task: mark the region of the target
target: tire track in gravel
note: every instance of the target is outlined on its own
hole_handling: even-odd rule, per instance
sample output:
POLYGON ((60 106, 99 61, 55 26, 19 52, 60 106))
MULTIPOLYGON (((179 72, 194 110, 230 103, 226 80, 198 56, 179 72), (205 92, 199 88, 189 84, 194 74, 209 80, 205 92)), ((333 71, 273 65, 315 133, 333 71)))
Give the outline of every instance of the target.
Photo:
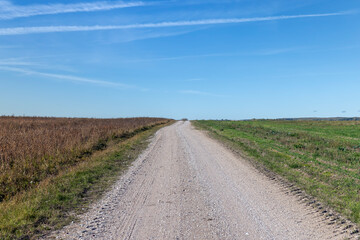
POLYGON ((282 185, 273 181, 258 171, 247 161, 236 156, 227 149, 201 132, 194 129, 189 122, 178 122, 158 131, 153 138, 148 148, 133 164, 126 174, 124 174, 102 200, 92 206, 90 211, 80 217, 80 221, 72 224, 59 231, 53 233, 49 238, 70 239, 204 239, 341 239, 352 236, 335 225, 328 225, 322 216, 310 206, 300 203, 295 196, 287 194, 282 185))

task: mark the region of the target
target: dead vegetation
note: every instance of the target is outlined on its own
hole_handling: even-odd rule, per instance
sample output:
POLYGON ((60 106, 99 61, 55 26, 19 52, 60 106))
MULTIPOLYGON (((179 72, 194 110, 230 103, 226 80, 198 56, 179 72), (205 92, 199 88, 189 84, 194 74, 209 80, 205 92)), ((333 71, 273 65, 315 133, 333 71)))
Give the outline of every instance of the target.
POLYGON ((0 117, 0 202, 10 198, 19 192, 30 188, 49 176, 55 175, 68 166, 72 166, 85 159, 95 151, 106 148, 108 141, 125 138, 135 134, 136 132, 155 125, 167 122, 170 120, 159 118, 137 118, 115 119, 97 119, 26 117, 0 117))

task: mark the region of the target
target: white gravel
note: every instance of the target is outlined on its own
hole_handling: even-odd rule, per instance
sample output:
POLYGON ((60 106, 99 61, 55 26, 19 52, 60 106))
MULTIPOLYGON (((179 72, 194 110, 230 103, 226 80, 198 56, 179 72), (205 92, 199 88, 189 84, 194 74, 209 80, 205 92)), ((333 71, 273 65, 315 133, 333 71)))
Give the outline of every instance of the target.
POLYGON ((271 180, 253 167, 245 160, 234 155, 220 144, 209 138, 203 133, 193 128, 189 122, 179 122, 158 131, 147 149, 134 163, 127 173, 123 175, 102 200, 92 206, 91 210, 80 217, 80 221, 72 224, 59 231, 53 233, 49 238, 68 239, 184 239, 306 239, 344 239, 347 235, 339 226, 327 224, 323 217, 311 207, 299 202, 297 197, 286 193, 283 186, 271 180))

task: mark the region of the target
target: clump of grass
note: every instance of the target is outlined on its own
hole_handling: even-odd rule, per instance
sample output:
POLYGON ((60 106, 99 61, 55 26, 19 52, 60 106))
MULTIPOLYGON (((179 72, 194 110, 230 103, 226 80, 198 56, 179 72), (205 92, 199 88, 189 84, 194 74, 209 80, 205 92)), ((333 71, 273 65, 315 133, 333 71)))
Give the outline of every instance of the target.
POLYGON ((346 216, 354 222, 360 225, 360 151, 358 147, 360 140, 360 121, 294 121, 272 120, 254 120, 252 121, 195 121, 196 125, 212 132, 217 136, 232 142, 251 158, 264 165, 269 169, 285 177, 296 184, 310 194, 316 197, 324 203, 346 216))
POLYGON ((157 124, 167 123, 168 119, 154 118, 101 119, 58 118, 18 117, 0 117, 0 202, 8 200, 20 192, 25 191, 34 187, 49 176, 54 176, 67 167, 77 165, 94 152, 105 149, 109 140, 127 138, 133 135, 138 131, 143 130, 157 124))

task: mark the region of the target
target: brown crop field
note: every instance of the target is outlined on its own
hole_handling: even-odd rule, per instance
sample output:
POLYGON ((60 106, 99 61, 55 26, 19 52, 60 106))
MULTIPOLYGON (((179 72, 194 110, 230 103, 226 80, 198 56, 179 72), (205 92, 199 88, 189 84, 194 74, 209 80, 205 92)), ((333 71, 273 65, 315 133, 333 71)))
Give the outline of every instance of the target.
POLYGON ((135 134, 139 131, 150 127, 156 125, 168 122, 170 120, 159 118, 137 118, 115 119, 92 119, 70 118, 22 117, 0 117, 0 202, 9 199, 16 194, 22 191, 30 188, 50 176, 54 176, 67 167, 75 165, 79 162, 84 161, 92 152, 106 148, 108 140, 126 138, 135 134))

